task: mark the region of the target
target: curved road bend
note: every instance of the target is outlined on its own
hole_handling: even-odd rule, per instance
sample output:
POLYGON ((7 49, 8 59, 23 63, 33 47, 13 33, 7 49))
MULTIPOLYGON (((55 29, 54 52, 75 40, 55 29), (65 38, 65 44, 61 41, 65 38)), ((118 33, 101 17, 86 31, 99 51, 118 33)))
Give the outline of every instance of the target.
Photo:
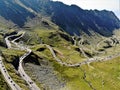
POLYGON ((5 66, 2 61, 2 57, 0 55, 0 70, 4 77, 6 81, 12 90, 21 90, 21 87, 20 89, 19 85, 16 84, 12 79, 8 73, 6 68, 5 67, 5 66))
POLYGON ((6 44, 9 50, 11 47, 12 49, 11 44, 9 40, 10 37, 13 37, 17 35, 9 35, 11 36, 7 36, 5 39, 6 44))
POLYGON ((84 64, 88 64, 85 62, 78 63, 74 64, 71 64, 64 62, 61 61, 56 55, 54 51, 51 46, 44 44, 50 51, 53 56, 55 59, 59 64, 64 65, 70 67, 76 67, 84 64))
MULTIPOLYGON (((55 59, 59 64, 64 65, 70 67, 76 67, 80 66, 84 64, 88 64, 86 62, 82 62, 74 64, 70 64, 65 62, 62 62, 56 55, 54 51, 51 46, 44 44, 42 45, 44 45, 48 48, 55 59)), ((90 59, 88 60, 90 60, 94 59, 92 58, 90 59)))
POLYGON ((30 90, 40 90, 40 89, 31 79, 25 72, 22 66, 23 61, 32 51, 30 49, 24 48, 27 50, 27 54, 26 52, 22 57, 21 55, 19 63, 18 71, 23 79, 26 81, 29 86, 30 90))
MULTIPOLYGON (((21 35, 17 38, 16 38, 10 42, 15 43, 15 41, 23 37, 25 33, 24 31, 22 34, 23 35, 21 35)), ((18 35, 13 35, 16 36, 18 35)), ((18 33, 19 33, 19 32, 18 31, 18 33)))
POLYGON ((55 59, 56 61, 62 65, 64 65, 70 67, 78 67, 82 65, 94 62, 103 61, 105 61, 112 60, 112 59, 120 56, 120 53, 119 53, 109 56, 102 58, 99 57, 86 59, 87 60, 79 63, 73 64, 69 64, 65 62, 62 62, 56 55, 54 51, 51 46, 44 44, 42 45, 44 45, 48 48, 55 59))
POLYGON ((54 51, 51 46, 44 44, 42 45, 44 45, 48 48, 55 59, 56 61, 62 65, 69 66, 71 67, 78 66, 78 64, 69 64, 65 62, 62 62, 56 55, 54 51))
POLYGON ((24 36, 25 33, 24 33, 19 37, 17 38, 12 41, 10 41, 16 45, 16 46, 22 50, 26 50, 28 52, 24 54, 24 55, 19 58, 20 60, 19 59, 19 64, 18 71, 23 79, 26 81, 29 86, 30 90, 40 90, 40 88, 34 83, 36 82, 33 82, 31 78, 26 74, 22 66, 23 60, 29 55, 31 55, 29 54, 33 51, 32 50, 24 46, 22 46, 15 42, 17 40, 24 36))
MULTIPOLYGON (((22 37, 24 37, 22 36, 26 33, 24 31, 23 34, 19 37, 18 38, 13 40, 13 41, 10 41, 9 42, 9 38, 16 36, 18 36, 16 34, 8 36, 5 38, 6 46, 7 44, 8 49, 12 48, 11 43, 12 42, 13 43, 14 42, 14 43, 16 46, 16 44, 14 41, 16 41, 18 39, 22 37)), ((18 31, 18 33, 19 33, 19 32, 18 31)), ((14 48, 13 47, 13 49, 14 49, 14 48)))

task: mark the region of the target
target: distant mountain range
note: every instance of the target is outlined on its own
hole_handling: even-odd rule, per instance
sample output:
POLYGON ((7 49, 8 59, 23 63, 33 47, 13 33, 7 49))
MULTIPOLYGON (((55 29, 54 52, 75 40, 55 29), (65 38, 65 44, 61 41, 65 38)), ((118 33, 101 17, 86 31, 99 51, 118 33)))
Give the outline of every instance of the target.
POLYGON ((51 21, 56 24, 65 31, 72 35, 75 34, 79 35, 81 33, 79 32, 84 32, 90 35, 91 34, 90 31, 93 31, 105 36, 113 35, 112 34, 113 30, 120 28, 120 21, 112 11, 102 10, 103 11, 93 10, 84 10, 79 7, 75 5, 73 5, 69 6, 64 4, 60 2, 56 2, 49 0, 1 0, 0 3, 0 16, 6 19, 7 20, 11 21, 21 27, 25 25, 23 24, 28 21, 26 20, 29 18, 33 18, 37 16, 41 15, 44 17, 50 17, 51 21))

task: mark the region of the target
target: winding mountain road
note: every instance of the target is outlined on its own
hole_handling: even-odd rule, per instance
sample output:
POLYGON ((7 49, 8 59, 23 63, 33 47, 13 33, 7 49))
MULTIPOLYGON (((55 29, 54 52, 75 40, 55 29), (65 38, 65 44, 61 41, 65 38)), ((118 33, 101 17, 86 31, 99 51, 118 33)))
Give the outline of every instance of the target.
POLYGON ((19 63, 18 71, 23 79, 26 81, 30 88, 30 90, 41 90, 39 88, 31 79, 25 72, 22 66, 23 60, 29 55, 31 54, 29 53, 33 52, 29 49, 27 48, 22 47, 27 50, 27 54, 26 52, 22 57, 21 55, 19 63))
POLYGON ((12 90, 22 90, 19 85, 18 85, 13 81, 8 72, 6 68, 5 67, 5 66, 2 61, 2 57, 0 55, 0 70, 4 77, 7 83, 10 87, 12 90))
POLYGON ((48 45, 44 44, 42 45, 44 45, 48 48, 55 59, 59 64, 64 65, 70 67, 78 67, 82 65, 92 63, 92 62, 105 61, 111 60, 115 58, 120 56, 120 52, 116 54, 102 58, 98 57, 90 58, 85 60, 85 61, 78 63, 74 64, 70 64, 65 62, 62 62, 56 55, 52 47, 48 45))
POLYGON ((9 35, 11 36, 7 36, 5 39, 6 44, 8 49, 12 48, 11 45, 10 40, 9 42, 9 38, 14 37, 12 36, 17 36, 15 35, 9 35))
MULTIPOLYGON (((15 39, 11 41, 8 40, 10 39, 8 38, 13 37, 17 35, 12 35, 5 38, 6 42, 8 48, 13 48, 11 46, 11 42, 17 46, 20 50, 24 50, 28 52, 26 53, 22 56, 18 59, 20 59, 19 64, 18 71, 23 79, 26 81, 29 86, 30 90, 40 90, 40 89, 31 79, 25 72, 22 66, 23 60, 29 55, 31 55, 29 54, 33 51, 27 47, 23 46, 25 45, 19 45, 18 43, 14 42, 24 36, 24 32, 20 37, 18 37, 15 39)), ((84 61, 79 63, 74 64, 70 64, 62 61, 57 57, 53 49, 50 45, 44 44, 42 45, 44 45, 49 49, 52 55, 59 64, 71 67, 78 67, 82 65, 94 62, 103 61, 112 60, 112 59, 117 57, 120 56, 120 53, 119 53, 109 56, 102 58, 99 57, 89 58, 86 56, 84 57, 88 58, 84 61)), ((20 87, 15 84, 14 85, 18 87, 16 88, 18 88, 20 87)), ((22 89, 12 89, 14 90, 20 90, 22 89)), ((7 81, 8 83, 10 82, 8 81, 7 81)), ((7 78, 6 76, 5 78, 7 78)), ((12 88, 12 86, 10 87, 12 88)))
MULTIPOLYGON (((22 66, 23 60, 29 55, 31 55, 29 54, 33 51, 27 47, 19 45, 19 44, 15 42, 17 40, 24 36, 25 31, 24 33, 23 31, 23 34, 19 37, 11 41, 8 40, 10 39, 8 38, 13 37, 17 35, 12 35, 5 38, 7 46, 10 48, 15 49, 11 47, 11 43, 9 42, 11 42, 17 46, 20 50, 24 50, 28 52, 26 53, 18 59, 21 59, 19 60, 19 64, 18 71, 23 79, 26 81, 29 86, 30 90, 40 90, 40 89, 32 80, 25 72, 22 66)), ((13 90, 15 90, 14 88, 13 90)))

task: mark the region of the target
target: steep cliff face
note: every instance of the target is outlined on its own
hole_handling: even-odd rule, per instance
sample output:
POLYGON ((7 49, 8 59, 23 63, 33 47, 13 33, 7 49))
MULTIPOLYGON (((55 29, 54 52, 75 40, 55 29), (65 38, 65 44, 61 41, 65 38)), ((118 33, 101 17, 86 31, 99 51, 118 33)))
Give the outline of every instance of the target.
POLYGON ((113 30, 116 29, 120 28, 120 21, 115 15, 112 11, 102 10, 103 11, 93 10, 84 10, 79 7, 75 5, 73 5, 69 6, 64 4, 60 2, 54 2, 50 0, 1 0, 0 5, 0 15, 6 19, 9 20, 13 21, 14 23, 20 25, 18 26, 23 26, 25 22, 26 22, 28 17, 32 18, 36 16, 38 14, 40 14, 44 16, 50 17, 52 22, 53 22, 59 26, 64 30, 70 34, 73 35, 74 33, 79 35, 82 31, 88 34, 90 34, 90 32, 91 30, 96 32, 102 35, 103 35, 107 36, 112 35, 113 30))

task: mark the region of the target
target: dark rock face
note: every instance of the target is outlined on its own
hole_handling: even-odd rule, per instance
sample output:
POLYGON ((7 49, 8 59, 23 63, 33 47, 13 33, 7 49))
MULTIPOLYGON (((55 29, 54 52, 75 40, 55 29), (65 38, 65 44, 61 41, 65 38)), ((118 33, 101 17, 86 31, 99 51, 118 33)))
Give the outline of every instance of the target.
POLYGON ((67 32, 71 34, 75 33, 78 34, 80 33, 80 29, 81 30, 89 34, 89 30, 92 30, 99 33, 103 35, 111 35, 113 30, 116 29, 120 28, 120 21, 115 15, 113 12, 104 10, 103 11, 93 10, 83 10, 80 8, 74 5, 70 6, 67 6, 63 4, 58 2, 59 3, 54 3, 53 6, 53 10, 54 14, 52 14, 52 18, 53 22, 60 26, 67 32))
POLYGON ((84 10, 79 7, 75 5, 73 5, 69 6, 64 4, 60 2, 54 2, 50 0, 1 0, 0 5, 0 15, 5 18, 5 19, 10 20, 16 24, 20 26, 23 26, 25 22, 26 22, 28 17, 32 18, 36 16, 35 15, 27 9, 19 4, 20 3, 15 3, 19 1, 23 4, 23 5, 31 9, 37 13, 42 15, 44 16, 48 16, 52 18, 50 19, 64 30, 70 34, 73 35, 74 33, 79 35, 81 31, 83 31, 88 34, 90 34, 90 30, 94 31, 102 35, 107 36, 112 35, 113 30, 116 29, 120 28, 120 21, 115 15, 112 11, 102 10, 103 11, 93 10, 84 10))
POLYGON ((16 3, 15 4, 15 0, 1 0, 0 3, 0 16, 4 17, 6 20, 9 20, 20 26, 23 26, 25 21, 27 20, 27 17, 32 17, 30 18, 34 17, 34 15, 28 11, 27 10, 16 3))

